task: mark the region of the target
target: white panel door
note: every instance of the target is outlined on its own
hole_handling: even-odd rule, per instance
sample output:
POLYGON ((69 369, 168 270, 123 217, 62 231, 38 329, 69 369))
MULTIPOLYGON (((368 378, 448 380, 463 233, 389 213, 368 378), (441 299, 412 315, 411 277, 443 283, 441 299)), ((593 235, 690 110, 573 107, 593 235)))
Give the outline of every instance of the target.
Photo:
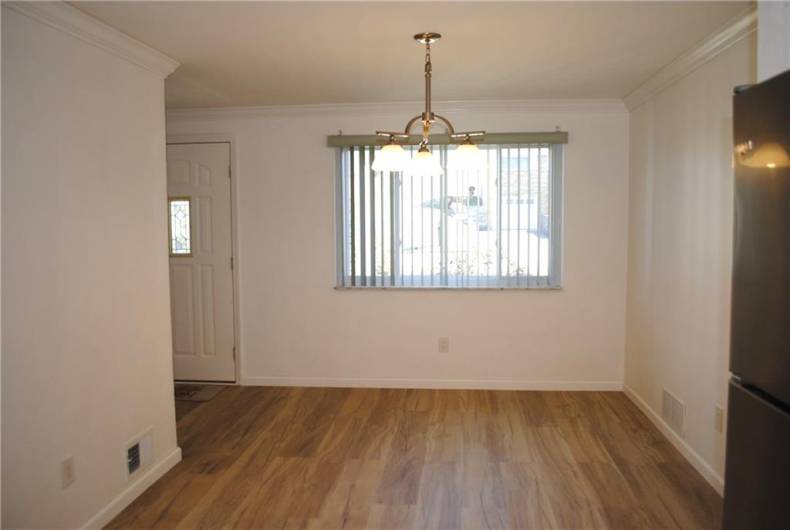
POLYGON ((198 144, 170 144, 167 148, 168 203, 171 309, 173 339, 174 373, 176 380, 214 381, 235 381, 235 354, 232 255, 230 161, 230 145, 226 143, 202 143, 198 144))

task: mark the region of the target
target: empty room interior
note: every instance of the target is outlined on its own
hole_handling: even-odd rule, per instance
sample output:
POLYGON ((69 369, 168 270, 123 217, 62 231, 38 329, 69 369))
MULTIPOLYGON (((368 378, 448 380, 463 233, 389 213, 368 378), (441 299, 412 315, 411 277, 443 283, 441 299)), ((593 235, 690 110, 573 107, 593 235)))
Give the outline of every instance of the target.
POLYGON ((790 24, 790 1, 442 2, 2 1, 1 343, 2 347, 2 527, 10 529, 283 529, 778 530, 790 528, 790 24))

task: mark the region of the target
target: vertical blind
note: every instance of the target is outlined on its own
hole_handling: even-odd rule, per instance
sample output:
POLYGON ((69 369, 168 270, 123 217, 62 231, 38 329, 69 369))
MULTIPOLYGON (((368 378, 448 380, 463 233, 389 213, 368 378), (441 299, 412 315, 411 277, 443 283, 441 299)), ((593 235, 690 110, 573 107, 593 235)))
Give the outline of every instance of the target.
MULTIPOLYGON (((379 148, 369 145, 339 147, 336 186, 337 249, 337 286, 350 288, 556 288, 561 286, 562 155, 563 144, 516 144, 512 145, 482 145, 474 160, 449 145, 433 146, 434 155, 439 156, 444 170, 442 176, 417 176, 404 173, 374 172, 370 168, 379 148)), ((405 147, 413 154, 417 147, 405 147)))

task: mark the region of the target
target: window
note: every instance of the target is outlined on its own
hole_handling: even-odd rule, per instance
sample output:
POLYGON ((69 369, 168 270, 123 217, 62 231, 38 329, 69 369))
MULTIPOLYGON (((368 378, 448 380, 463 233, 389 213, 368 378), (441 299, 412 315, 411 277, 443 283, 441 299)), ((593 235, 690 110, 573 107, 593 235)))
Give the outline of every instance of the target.
POLYGON ((562 163, 563 145, 558 144, 480 145, 478 162, 472 165, 452 146, 433 146, 444 167, 443 176, 421 177, 400 173, 372 172, 370 167, 377 148, 370 146, 344 147, 339 149, 339 168, 336 185, 338 287, 415 288, 556 288, 560 286, 562 197, 562 163))
POLYGON ((171 198, 168 200, 169 210, 169 244, 171 256, 191 256, 191 233, 190 210, 190 198, 171 198))

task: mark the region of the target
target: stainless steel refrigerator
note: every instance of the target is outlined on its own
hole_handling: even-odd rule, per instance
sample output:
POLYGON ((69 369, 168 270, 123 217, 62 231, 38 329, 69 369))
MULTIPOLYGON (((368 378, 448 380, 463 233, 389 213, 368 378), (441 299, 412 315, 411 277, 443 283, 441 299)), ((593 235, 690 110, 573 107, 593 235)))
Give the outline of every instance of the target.
POLYGON ((723 527, 728 530, 790 529, 790 157, 790 70, 762 83, 736 90, 734 98, 735 225, 732 291, 730 381, 729 395, 723 527))

